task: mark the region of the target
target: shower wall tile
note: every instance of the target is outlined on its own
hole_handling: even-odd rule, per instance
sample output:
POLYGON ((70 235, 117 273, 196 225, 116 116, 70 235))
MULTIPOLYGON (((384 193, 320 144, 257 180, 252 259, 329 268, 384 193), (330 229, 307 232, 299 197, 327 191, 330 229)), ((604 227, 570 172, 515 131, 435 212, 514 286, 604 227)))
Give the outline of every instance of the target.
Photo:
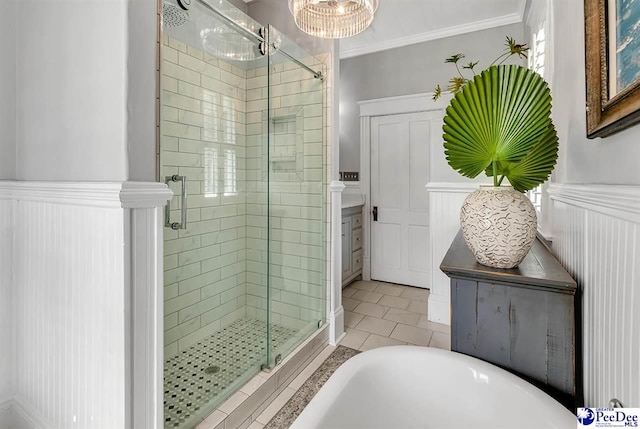
POLYGON ((163 47, 168 46, 184 53, 188 52, 186 44, 176 39, 169 37, 164 42, 163 47))
POLYGON ((201 74, 198 72, 182 66, 173 63, 169 61, 163 61, 163 73, 165 76, 172 77, 180 81, 186 82, 198 86, 201 84, 201 74))
MULTIPOLYGON (((246 124, 245 102, 246 96, 245 71, 174 39, 167 37, 162 50, 162 68, 161 177, 175 174, 187 176, 187 230, 173 231, 165 228, 165 253, 168 263, 165 267, 165 352, 167 358, 172 356, 245 315, 245 290, 246 242, 245 208, 246 124)), ((180 186, 171 184, 174 194, 171 215, 174 221, 180 220, 180 186)))
MULTIPOLYGON (((168 263, 165 275, 165 295, 167 303, 165 353, 170 357, 211 333, 244 316, 266 319, 267 249, 271 252, 270 274, 273 322, 296 328, 313 326, 324 315, 328 264, 328 212, 327 193, 329 160, 327 122, 327 88, 295 64, 277 64, 271 77, 273 113, 287 119, 270 125, 275 133, 271 156, 279 155, 284 162, 268 165, 266 147, 267 76, 265 67, 245 71, 168 37, 163 48, 163 81, 162 164, 162 175, 180 174, 189 177, 188 196, 188 230, 173 231, 165 229, 165 246, 168 263), (235 188, 226 190, 225 160, 228 153, 233 153, 235 188), (267 201, 271 204, 270 232, 266 230, 267 201), (266 181, 269 174, 271 183, 269 196, 266 181)), ((180 194, 174 186, 176 194, 171 202, 173 219, 179 220, 180 194)), ((307 59, 308 63, 317 68, 322 66, 316 59, 307 59)))
POLYGON ((203 60, 203 53, 197 54, 196 53, 197 57, 193 55, 196 50, 190 48, 190 52, 186 53, 180 52, 178 54, 178 64, 199 74, 205 71, 207 64, 203 60))
MULTIPOLYGON (((325 158, 327 141, 323 132, 325 111, 322 106, 324 94, 322 83, 296 65, 286 63, 272 65, 271 94, 272 123, 267 125, 264 110, 267 104, 267 78, 262 70, 247 73, 247 188, 248 192, 247 218, 248 234, 247 247, 255 250, 247 253, 247 314, 258 317, 265 314, 267 274, 262 268, 267 258, 266 247, 267 229, 261 220, 267 212, 266 201, 259 199, 267 190, 265 181, 269 177, 270 227, 270 276, 272 321, 296 329, 308 328, 322 319, 326 303, 326 285, 327 247, 323 234, 328 228, 324 216, 327 207, 326 194, 325 158), (270 154, 266 153, 266 136, 269 129, 273 137, 270 154)), ((321 64, 311 58, 312 67, 320 68, 321 64)))

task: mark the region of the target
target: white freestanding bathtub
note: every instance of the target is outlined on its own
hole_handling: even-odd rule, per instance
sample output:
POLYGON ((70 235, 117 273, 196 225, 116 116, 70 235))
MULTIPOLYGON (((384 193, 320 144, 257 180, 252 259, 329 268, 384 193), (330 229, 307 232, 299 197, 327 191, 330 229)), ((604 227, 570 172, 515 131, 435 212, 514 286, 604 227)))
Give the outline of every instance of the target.
POLYGON ((573 414, 545 393, 527 382, 491 364, 462 354, 431 348, 411 346, 394 346, 376 349, 359 354, 338 368, 293 424, 292 429, 382 428, 397 429, 427 428, 522 429, 575 429, 578 420, 573 414))

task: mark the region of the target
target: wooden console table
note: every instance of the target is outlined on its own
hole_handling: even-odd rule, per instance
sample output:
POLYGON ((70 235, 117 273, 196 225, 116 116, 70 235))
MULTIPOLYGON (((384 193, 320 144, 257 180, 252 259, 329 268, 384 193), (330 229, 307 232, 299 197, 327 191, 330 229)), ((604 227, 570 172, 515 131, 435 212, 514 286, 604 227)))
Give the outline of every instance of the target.
POLYGON ((460 230, 439 268, 451 278, 451 350, 476 357, 502 367, 536 384, 568 407, 576 404, 576 283, 540 241, 536 240, 530 252, 520 266, 513 269, 499 269, 487 267, 478 263, 467 246, 460 230))

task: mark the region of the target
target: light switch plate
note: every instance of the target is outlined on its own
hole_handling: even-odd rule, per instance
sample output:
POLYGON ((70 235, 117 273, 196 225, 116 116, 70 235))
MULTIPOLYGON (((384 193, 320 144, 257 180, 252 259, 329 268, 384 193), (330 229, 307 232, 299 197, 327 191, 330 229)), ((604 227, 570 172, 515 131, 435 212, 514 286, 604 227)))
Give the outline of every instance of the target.
POLYGON ((342 172, 340 173, 341 181, 359 181, 359 172, 342 172))

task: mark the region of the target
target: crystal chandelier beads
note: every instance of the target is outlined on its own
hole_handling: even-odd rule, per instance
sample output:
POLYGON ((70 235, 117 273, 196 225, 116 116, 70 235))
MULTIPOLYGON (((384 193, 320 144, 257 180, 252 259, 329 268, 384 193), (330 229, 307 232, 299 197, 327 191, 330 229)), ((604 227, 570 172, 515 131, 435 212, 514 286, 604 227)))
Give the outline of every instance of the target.
POLYGON ((306 33, 317 37, 337 39, 353 36, 362 32, 371 24, 378 6, 378 0, 289 0, 289 8, 298 27, 306 33))

